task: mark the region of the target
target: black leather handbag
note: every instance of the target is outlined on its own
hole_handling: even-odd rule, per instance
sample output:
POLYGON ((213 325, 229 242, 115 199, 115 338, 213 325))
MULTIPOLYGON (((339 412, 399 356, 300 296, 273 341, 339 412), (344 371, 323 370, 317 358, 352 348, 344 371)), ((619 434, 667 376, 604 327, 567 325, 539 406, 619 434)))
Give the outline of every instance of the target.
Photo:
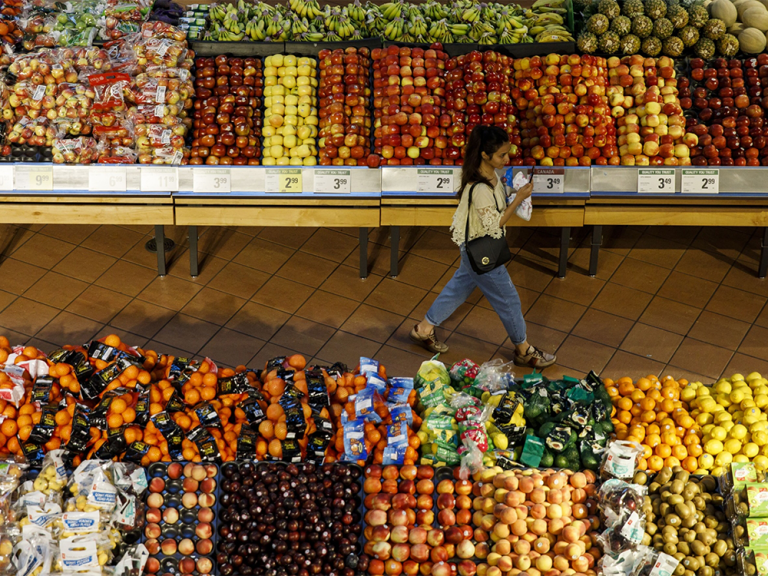
MULTIPOLYGON (((479 275, 487 273, 505 264, 511 260, 511 254, 508 246, 506 237, 504 235, 500 238, 494 238, 490 236, 481 236, 469 242, 469 221, 472 199, 472 194, 477 183, 473 183, 469 191, 467 211, 467 219, 465 229, 465 235, 466 251, 471 265, 474 271, 479 275)), ((494 191, 494 199, 498 211, 497 198, 494 191)))

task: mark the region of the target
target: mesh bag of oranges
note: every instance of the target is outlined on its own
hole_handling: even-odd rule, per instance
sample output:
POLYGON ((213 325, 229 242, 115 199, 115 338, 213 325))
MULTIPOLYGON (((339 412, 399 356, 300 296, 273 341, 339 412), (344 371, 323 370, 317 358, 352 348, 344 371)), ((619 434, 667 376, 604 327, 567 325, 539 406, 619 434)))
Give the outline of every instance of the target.
POLYGON ((664 467, 680 466, 689 472, 702 473, 703 467, 701 458, 704 453, 701 428, 691 414, 689 404, 681 398, 681 391, 689 383, 682 379, 677 381, 669 376, 659 379, 652 375, 635 381, 627 377, 614 381, 607 378, 604 382, 613 404, 612 417, 617 439, 635 442, 642 446, 643 453, 638 462, 638 469, 656 471, 664 467))

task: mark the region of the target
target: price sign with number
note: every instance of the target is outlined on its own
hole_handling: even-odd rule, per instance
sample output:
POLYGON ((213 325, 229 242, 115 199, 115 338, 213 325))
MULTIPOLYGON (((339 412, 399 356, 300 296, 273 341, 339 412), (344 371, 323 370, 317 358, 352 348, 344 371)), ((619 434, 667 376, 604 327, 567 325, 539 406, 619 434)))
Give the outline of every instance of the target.
POLYGON ((673 194, 675 191, 675 169, 641 169, 638 169, 638 192, 642 194, 653 194, 660 193, 673 194))
POLYGON ((454 191, 454 171, 451 169, 418 169, 417 174, 418 178, 417 185, 417 191, 420 193, 447 193, 452 194, 454 191))
POLYGON ((533 175, 533 193, 544 193, 549 194, 556 193, 560 194, 564 192, 564 188, 565 172, 563 168, 535 168, 533 175))
POLYGON ((231 170, 224 168, 193 168, 193 191, 196 193, 227 193, 231 192, 231 170))
POLYGON ((89 191, 94 192, 125 192, 127 189, 127 179, 126 168, 123 166, 108 167, 104 166, 91 166, 89 169, 89 191))
POLYGON ((14 188, 14 167, 9 164, 8 165, 0 166, 0 190, 5 191, 12 191, 14 188))
POLYGON ((302 168, 266 168, 265 189, 266 193, 281 193, 286 194, 303 192, 302 168))
POLYGON ((719 169, 700 169, 682 168, 682 176, 681 189, 682 193, 705 194, 719 194, 719 169))
POLYGON ((142 192, 178 192, 178 168, 145 167, 141 167, 141 182, 140 186, 142 192))
POLYGON ((16 187, 21 190, 40 191, 53 191, 53 171, 52 166, 19 166, 16 170, 16 187))
POLYGON ((348 194, 351 194, 351 170, 317 169, 313 171, 314 177, 314 193, 348 194))

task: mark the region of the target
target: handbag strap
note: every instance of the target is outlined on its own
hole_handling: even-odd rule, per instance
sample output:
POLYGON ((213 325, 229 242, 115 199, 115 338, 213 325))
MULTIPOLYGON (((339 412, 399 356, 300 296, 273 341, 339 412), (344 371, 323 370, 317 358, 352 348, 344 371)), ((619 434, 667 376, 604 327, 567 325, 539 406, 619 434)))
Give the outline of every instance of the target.
MULTIPOLYGON (((470 188, 468 198, 467 211, 467 215, 465 229, 465 243, 469 243, 469 225, 472 196, 475 186, 480 182, 474 182, 470 188)), ((493 193, 494 201, 497 211, 501 212, 498 208, 497 198, 495 194, 495 187, 493 193)))

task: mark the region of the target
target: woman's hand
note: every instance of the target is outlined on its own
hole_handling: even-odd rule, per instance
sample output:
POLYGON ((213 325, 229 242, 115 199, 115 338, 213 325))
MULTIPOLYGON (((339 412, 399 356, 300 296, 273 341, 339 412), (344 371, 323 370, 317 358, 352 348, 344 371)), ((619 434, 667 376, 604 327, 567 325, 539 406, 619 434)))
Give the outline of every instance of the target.
POLYGON ((516 195, 521 201, 527 198, 531 197, 533 189, 533 184, 529 182, 523 186, 518 190, 517 189, 516 195))

